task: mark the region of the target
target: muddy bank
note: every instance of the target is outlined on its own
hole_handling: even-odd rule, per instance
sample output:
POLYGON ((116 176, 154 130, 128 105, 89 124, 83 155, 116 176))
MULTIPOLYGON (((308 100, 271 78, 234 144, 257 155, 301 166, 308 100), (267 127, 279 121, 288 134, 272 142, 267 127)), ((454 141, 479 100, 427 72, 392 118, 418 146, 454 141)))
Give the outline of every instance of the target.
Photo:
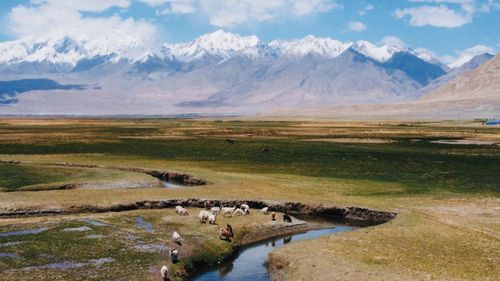
POLYGON ((245 202, 253 209, 260 209, 268 206, 270 211, 283 212, 287 212, 293 215, 306 215, 314 217, 318 217, 345 224, 360 226, 378 225, 392 220, 397 214, 392 212, 379 211, 356 207, 336 207, 320 205, 311 205, 295 202, 286 202, 286 203, 270 201, 246 200, 224 200, 196 199, 192 198, 190 199, 174 199, 154 201, 140 201, 132 203, 103 206, 82 205, 74 206, 65 209, 15 210, 0 212, 0 218, 55 215, 61 215, 83 213, 93 213, 116 212, 143 209, 156 209, 173 208, 178 205, 186 207, 192 207, 203 208, 206 202, 216 206, 222 204, 226 206, 233 206, 241 204, 245 202))
MULTIPOLYGON (((0 160, 0 164, 4 164, 35 165, 67 167, 82 168, 94 168, 115 170, 131 172, 142 173, 149 175, 158 179, 162 181, 170 182, 176 184, 190 186, 201 185, 205 185, 209 182, 203 179, 199 179, 190 174, 177 172, 168 171, 164 171, 149 169, 134 167, 129 167, 111 166, 92 164, 85 164, 65 162, 45 163, 40 163, 28 161, 0 160)), ((57 187, 54 189, 71 189, 79 187, 74 184, 68 184, 67 186, 57 187), (71 188, 66 187, 71 185, 71 188)))

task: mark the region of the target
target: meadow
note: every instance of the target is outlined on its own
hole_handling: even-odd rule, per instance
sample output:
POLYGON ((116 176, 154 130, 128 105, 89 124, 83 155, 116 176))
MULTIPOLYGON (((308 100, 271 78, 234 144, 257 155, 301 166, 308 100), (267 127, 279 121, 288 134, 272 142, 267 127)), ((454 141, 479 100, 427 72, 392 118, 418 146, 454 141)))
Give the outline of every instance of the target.
MULTIPOLYGON (((387 121, 300 120, 190 119, 6 119, 0 120, 0 176, 0 211, 60 209, 69 209, 85 205, 102 206, 146 200, 177 198, 242 199, 287 201, 334 206, 357 206, 399 213, 396 219, 386 224, 323 238, 291 244, 272 254, 270 265, 278 279, 355 280, 366 278, 373 280, 495 280, 500 274, 496 265, 499 261, 500 195, 500 128, 482 125, 480 121, 403 122, 387 121), (209 185, 175 189, 163 188, 156 184, 158 180, 144 174, 103 168, 68 167, 60 163, 129 167, 185 172, 208 181, 209 185), (440 143, 435 141, 462 139, 488 141, 494 143, 486 145, 463 145, 440 143)), ((0 257, 0 267, 17 269, 67 260, 91 259, 91 256, 79 255, 87 246, 81 243, 81 233, 72 236, 60 229, 83 226, 73 216, 0 219, 0 232, 45 225, 55 225, 46 232, 29 236, 32 241, 48 241, 35 250, 29 242, 0 248, 0 252, 19 253, 20 257, 13 259, 0 257), (68 247, 66 258, 57 248, 49 241, 58 241, 58 247, 68 247)), ((165 257, 155 252, 138 252, 120 242, 127 239, 108 239, 114 243, 89 242, 95 257, 112 257, 115 261, 100 266, 95 279, 117 278, 126 274, 139 278, 154 278, 150 271, 158 268, 165 257), (123 265, 130 265, 130 272, 119 272, 123 265), (130 260, 142 260, 135 268, 130 260)), ((138 232, 124 222, 136 213, 123 212, 103 215, 120 230, 114 232, 104 228, 96 228, 97 234, 109 238, 119 233, 138 232)), ((161 230, 170 219, 169 211, 134 211, 146 216, 161 230)), ((86 275, 70 274, 76 270, 50 270, 52 276, 58 276, 62 279, 82 279, 86 275)), ((195 237, 199 233, 198 243, 211 237, 195 226, 185 229, 195 237)), ((226 255, 230 249, 221 249, 220 241, 212 241, 208 243, 226 255)), ((154 238, 164 242, 168 240, 160 230, 154 238)), ((0 237, 0 245, 14 241, 0 237)), ((14 280, 20 274, 14 270, 9 276, 14 280)), ((96 215, 80 214, 78 218, 96 215)), ((38 268, 35 273, 48 270, 38 268)))

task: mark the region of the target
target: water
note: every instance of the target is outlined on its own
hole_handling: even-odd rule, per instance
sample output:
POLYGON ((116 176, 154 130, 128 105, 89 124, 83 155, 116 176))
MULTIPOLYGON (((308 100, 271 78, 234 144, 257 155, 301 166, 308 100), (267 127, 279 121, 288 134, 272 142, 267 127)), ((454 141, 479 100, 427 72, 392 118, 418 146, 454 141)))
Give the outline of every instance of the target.
POLYGON ((135 222, 136 226, 142 229, 143 229, 148 232, 153 232, 153 227, 152 223, 149 222, 144 219, 145 218, 141 216, 137 216, 135 219, 135 222))
POLYGON ((181 188, 186 187, 186 186, 178 184, 175 184, 171 182, 165 181, 161 181, 162 186, 168 188, 181 188))
POLYGON ((269 277, 266 264, 269 253, 277 249, 282 247, 286 244, 294 241, 307 240, 340 232, 353 230, 353 227, 341 226, 336 227, 309 231, 279 238, 272 238, 241 248, 239 252, 233 258, 212 267, 193 276, 192 281, 213 281, 217 280, 230 281, 268 281, 269 277))
POLYGON ((17 236, 25 235, 38 234, 46 231, 49 229, 46 227, 43 227, 39 228, 32 229, 13 231, 0 233, 0 237, 4 237, 17 236))

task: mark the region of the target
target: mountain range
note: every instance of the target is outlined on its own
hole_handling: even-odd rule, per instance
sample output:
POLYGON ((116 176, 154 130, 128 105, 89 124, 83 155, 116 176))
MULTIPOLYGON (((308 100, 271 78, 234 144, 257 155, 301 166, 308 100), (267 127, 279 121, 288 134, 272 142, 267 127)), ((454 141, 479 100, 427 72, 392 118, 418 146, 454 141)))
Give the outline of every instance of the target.
POLYGON ((220 30, 202 36, 190 42, 174 44, 154 42, 143 42, 131 37, 110 37, 97 40, 67 37, 57 38, 27 38, 0 43, 0 114, 73 114, 96 115, 133 114, 176 114, 185 113, 216 114, 254 114, 283 108, 348 105, 357 104, 382 104, 414 101, 491 59, 491 55, 483 54, 455 68, 451 69, 437 60, 427 50, 373 44, 367 41, 342 42, 328 38, 309 36, 296 40, 263 42, 255 36, 241 36, 220 30))

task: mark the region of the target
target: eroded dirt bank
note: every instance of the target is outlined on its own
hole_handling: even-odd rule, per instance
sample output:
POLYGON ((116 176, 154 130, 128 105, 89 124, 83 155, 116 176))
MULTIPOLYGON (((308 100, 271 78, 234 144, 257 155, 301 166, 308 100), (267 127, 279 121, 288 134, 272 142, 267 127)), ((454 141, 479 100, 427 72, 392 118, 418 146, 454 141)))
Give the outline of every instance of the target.
POLYGON ((391 212, 371 210, 366 208, 354 207, 338 207, 319 205, 311 205, 295 202, 286 202, 286 203, 270 201, 246 200, 226 200, 198 199, 192 198, 190 199, 173 199, 153 201, 140 201, 132 203, 103 206, 80 205, 74 206, 64 209, 47 209, 29 210, 23 209, 0 212, 0 218, 11 217, 43 216, 50 215, 61 215, 83 213, 93 213, 116 212, 143 209, 155 209, 172 208, 178 205, 189 207, 203 208, 206 202, 215 205, 235 206, 246 202, 251 208, 258 209, 268 207, 270 211, 285 212, 296 215, 308 215, 327 219, 352 225, 364 226, 381 224, 389 221, 395 217, 397 213, 391 212))
MULTIPOLYGON (((115 170, 131 172, 142 173, 146 174, 159 179, 160 180, 183 185, 205 185, 209 182, 203 179, 199 179, 190 174, 178 172, 157 170, 134 167, 108 166, 104 165, 90 164, 86 164, 66 162, 45 163, 41 163, 30 161, 0 160, 0 164, 17 164, 52 166, 80 168, 94 168, 115 170)), ((53 188, 56 189, 72 189, 78 187, 78 185, 72 184, 67 184, 59 188, 53 188)))

